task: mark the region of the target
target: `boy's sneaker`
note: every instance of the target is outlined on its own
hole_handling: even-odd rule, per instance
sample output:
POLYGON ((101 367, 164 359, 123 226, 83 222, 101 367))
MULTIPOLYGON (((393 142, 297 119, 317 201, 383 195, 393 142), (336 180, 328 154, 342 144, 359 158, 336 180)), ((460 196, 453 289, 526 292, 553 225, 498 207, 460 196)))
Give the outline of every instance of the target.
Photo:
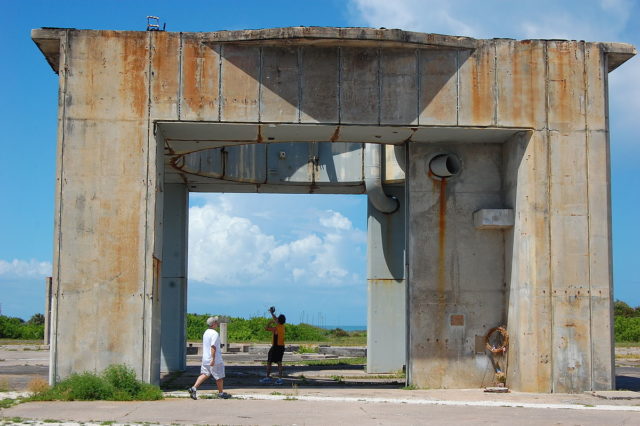
POLYGON ((227 399, 231 398, 231 395, 229 393, 223 392, 222 393, 218 393, 218 398, 227 399))
POLYGON ((280 378, 278 378, 275 382, 276 385, 282 385, 284 383, 282 379, 280 378))
POLYGON ((261 381, 258 381, 262 384, 270 384, 272 380, 271 379, 270 377, 265 377, 259 380, 261 381))
POLYGON ((190 387, 186 390, 189 392, 191 398, 195 400, 197 400, 197 392, 196 388, 192 387, 190 387))

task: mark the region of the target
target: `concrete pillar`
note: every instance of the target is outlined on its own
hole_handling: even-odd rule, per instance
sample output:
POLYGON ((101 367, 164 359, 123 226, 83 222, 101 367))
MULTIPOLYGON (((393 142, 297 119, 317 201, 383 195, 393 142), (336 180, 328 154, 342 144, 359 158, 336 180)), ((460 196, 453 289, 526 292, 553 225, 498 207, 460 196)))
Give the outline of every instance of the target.
POLYGON ((221 347, 222 353, 227 353, 228 351, 228 337, 227 328, 228 324, 226 323, 220 323, 220 331, 221 347))
POLYGON ((406 309, 405 250, 405 219, 404 186, 385 186, 385 193, 398 199, 400 208, 395 212, 390 214, 381 213, 368 202, 368 322, 367 345, 367 373, 378 373, 398 371, 404 367, 406 360, 406 309))
POLYGON ((183 371, 186 367, 186 327, 187 289, 187 255, 188 233, 188 191, 185 184, 164 184, 163 242, 163 255, 161 289, 161 371, 165 372, 174 371, 183 371))
POLYGON ((72 374, 87 371, 99 372, 114 364, 127 364, 144 381, 156 383, 159 375, 158 283, 161 265, 155 227, 160 199, 158 178, 162 165, 162 146, 156 145, 149 116, 149 34, 130 32, 106 41, 100 32, 66 32, 60 34, 60 73, 58 145, 58 157, 56 181, 56 214, 54 228, 53 289, 51 340, 50 382, 54 383, 72 374), (114 82, 114 75, 123 78, 114 82))

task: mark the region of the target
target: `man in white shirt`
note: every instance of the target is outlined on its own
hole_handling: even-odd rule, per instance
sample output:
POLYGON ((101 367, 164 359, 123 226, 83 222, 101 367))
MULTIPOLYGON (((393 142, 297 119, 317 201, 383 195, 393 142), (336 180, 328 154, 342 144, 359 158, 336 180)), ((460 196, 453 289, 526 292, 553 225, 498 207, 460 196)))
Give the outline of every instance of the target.
POLYGON ((219 334, 215 329, 219 323, 219 318, 216 316, 207 318, 207 323, 209 327, 203 334, 203 352, 201 369, 201 373, 193 386, 187 389, 192 399, 197 399, 197 389, 208 377, 214 377, 218 391, 218 397, 226 399, 231 397, 231 395, 223 391, 223 379, 225 376, 225 368, 220 349, 220 339, 219 334))

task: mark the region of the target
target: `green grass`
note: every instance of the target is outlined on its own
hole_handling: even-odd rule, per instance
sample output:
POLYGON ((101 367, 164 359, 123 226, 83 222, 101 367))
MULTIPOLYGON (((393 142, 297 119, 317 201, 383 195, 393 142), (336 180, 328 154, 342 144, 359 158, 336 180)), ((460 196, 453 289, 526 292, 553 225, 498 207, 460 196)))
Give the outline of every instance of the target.
POLYGON ((344 382, 344 376, 334 375, 330 377, 339 384, 343 384, 344 382))
POLYGON ((0 409, 4 409, 9 408, 14 405, 16 405, 19 401, 15 399, 11 399, 7 398, 8 399, 4 399, 0 400, 0 409))
POLYGON ((300 345, 299 350, 298 348, 297 353, 303 354, 308 353, 318 353, 318 347, 313 345, 300 345))
POLYGON ((366 364, 366 357, 355 357, 353 358, 330 359, 318 360, 311 360, 289 361, 284 361, 283 364, 288 365, 296 365, 319 366, 328 366, 351 365, 362 365, 366 364))
POLYGON ((401 388, 403 390, 415 390, 420 389, 417 386, 413 385, 408 385, 401 388))
POLYGON ((111 365, 100 375, 88 372, 77 374, 73 374, 66 379, 47 389, 36 393, 26 400, 33 401, 45 401, 58 400, 62 401, 83 400, 104 400, 121 401, 144 400, 155 400, 162 399, 162 392, 159 387, 138 381, 134 371, 125 365, 111 365))
POLYGON ((640 359, 640 354, 616 354, 615 358, 618 359, 640 359))
POLYGON ((0 338, 0 345, 41 345, 45 342, 41 339, 34 340, 32 339, 20 339, 4 338, 0 338))
POLYGON ((640 347, 640 342, 616 342, 615 345, 617 347, 640 347))

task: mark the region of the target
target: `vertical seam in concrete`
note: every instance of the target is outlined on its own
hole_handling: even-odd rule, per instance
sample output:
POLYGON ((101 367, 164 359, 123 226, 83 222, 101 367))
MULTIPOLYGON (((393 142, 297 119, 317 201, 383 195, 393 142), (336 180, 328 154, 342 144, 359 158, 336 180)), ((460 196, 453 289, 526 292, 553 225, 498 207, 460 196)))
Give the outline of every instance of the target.
POLYGON ((143 280, 142 305, 143 309, 142 334, 142 379, 150 383, 150 358, 146 357, 147 347, 147 333, 149 332, 147 325, 148 320, 147 315, 148 308, 147 297, 148 277, 147 272, 148 264, 147 260, 148 254, 149 222, 148 224, 149 204, 149 174, 151 123, 151 99, 152 77, 152 57, 153 49, 152 36, 153 32, 148 32, 147 40, 148 52, 148 72, 147 76, 148 80, 147 117, 146 169, 145 182, 145 220, 144 243, 143 280))
POLYGON ((179 32, 179 58, 178 81, 178 93, 177 112, 177 116, 178 120, 181 120, 182 92, 183 94, 183 32, 179 32))
POLYGON ((218 122, 222 121, 223 96, 222 90, 223 72, 223 45, 219 44, 218 47, 218 57, 219 61, 218 66, 219 70, 218 75, 218 122))
POLYGON ((261 45, 259 48, 258 75, 258 123, 261 123, 262 103, 262 98, 263 76, 263 48, 261 45))
POLYGON ((551 272, 552 266, 551 262, 552 258, 551 248, 552 246, 551 242, 552 238, 551 229, 552 204, 551 195, 551 153, 549 123, 549 68, 548 45, 549 42, 545 41, 543 49, 545 68, 545 128, 546 137, 545 143, 546 147, 547 191, 547 204, 549 213, 547 226, 548 236, 548 247, 547 251, 548 257, 548 286, 550 318, 550 343, 549 352, 550 366, 551 392, 555 392, 554 355, 554 298, 552 290, 553 286, 552 282, 553 278, 551 272))
POLYGON ((61 88, 59 96, 62 101, 61 107, 62 109, 60 128, 60 152, 59 156, 60 160, 59 169, 59 181, 57 185, 58 211, 57 229, 55 231, 57 234, 57 261, 55 283, 55 306, 51 308, 55 315, 55 320, 52 325, 54 326, 55 333, 50 333, 50 365, 49 380, 50 384, 54 384, 57 380, 58 361, 58 335, 60 292, 60 270, 62 246, 62 219, 63 201, 62 194, 64 166, 64 153, 65 137, 66 115, 66 96, 68 72, 68 58, 69 30, 64 30, 64 41, 60 40, 60 44, 62 68, 61 88))
POLYGON ((591 278, 591 264, 592 260, 591 241, 591 222, 590 199, 590 191, 589 146, 588 116, 589 102, 589 82, 587 72, 587 54, 586 43, 582 40, 581 45, 583 52, 583 74, 584 106, 584 125, 585 135, 584 139, 585 147, 585 162, 586 180, 587 228, 587 244, 588 262, 587 275, 588 279, 589 311, 589 338, 590 360, 590 368, 589 375, 590 389, 593 390, 593 361, 594 357, 593 338, 593 329, 592 325, 593 321, 592 293, 591 278))
POLYGON ((337 57, 338 55, 337 66, 337 94, 338 124, 342 122, 341 99, 342 72, 342 48, 338 46, 337 51, 337 57))
POLYGON ((497 57, 498 59, 497 50, 497 41, 492 41, 493 45, 494 56, 493 65, 494 76, 493 87, 494 105, 493 124, 497 127, 498 119, 498 113, 499 91, 498 80, 497 57))
POLYGON ((378 90, 377 109, 377 113, 378 117, 377 122, 379 126, 381 124, 382 102, 382 95, 383 97, 382 88, 382 49, 378 48, 376 51, 377 61, 377 82, 378 90))
POLYGON ((459 125, 460 98, 460 50, 458 50, 457 49, 455 59, 456 57, 456 114, 456 125, 459 125))
POLYGON ((297 47, 297 56, 298 78, 298 90, 297 113, 297 122, 300 123, 301 121, 301 111, 303 100, 302 82, 303 76, 303 47, 297 47))
POLYGON ((404 270, 405 276, 405 310, 406 314, 405 323, 405 365, 406 385, 412 384, 412 374, 411 339, 411 290, 410 267, 409 259, 410 255, 409 233, 410 223, 409 219, 410 215, 410 188, 411 168, 409 148, 411 147, 409 142, 405 142, 405 162, 406 166, 404 211, 405 219, 405 225, 404 229, 405 237, 405 266, 404 270))
POLYGON ((421 58, 419 49, 415 49, 416 65, 416 89, 417 87, 416 94, 416 123, 419 127, 420 123, 420 117, 421 107, 420 103, 421 95, 421 83, 420 62, 420 58, 421 58))
POLYGON ((609 126, 608 65, 608 56, 603 51, 601 47, 599 51, 601 59, 601 71, 603 76, 604 94, 605 133, 606 165, 607 199, 607 231, 608 249, 607 253, 608 261, 608 276, 609 286, 608 292, 610 319, 609 317, 610 331, 610 354, 612 362, 610 376, 611 382, 615 387, 615 342, 613 318, 613 286, 612 241, 611 183, 609 126))

